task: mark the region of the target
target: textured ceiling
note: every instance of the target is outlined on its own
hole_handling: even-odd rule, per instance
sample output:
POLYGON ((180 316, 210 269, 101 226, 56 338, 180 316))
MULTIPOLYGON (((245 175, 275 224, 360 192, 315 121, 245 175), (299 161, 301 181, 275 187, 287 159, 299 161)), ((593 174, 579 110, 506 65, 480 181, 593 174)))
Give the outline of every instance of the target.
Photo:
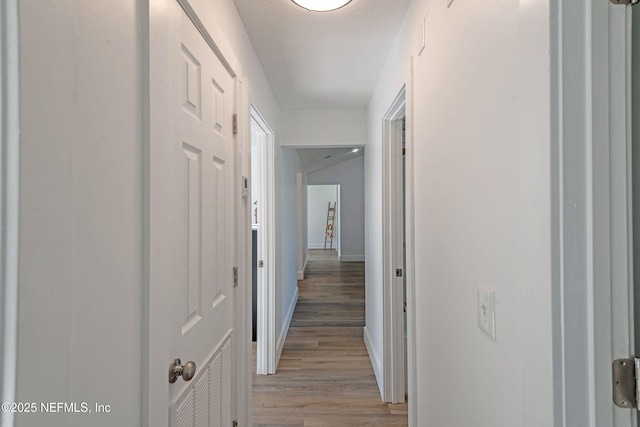
POLYGON ((343 8, 330 12, 310 12, 296 5, 290 0, 234 0, 258 57, 282 109, 337 109, 366 108, 379 76, 382 67, 404 18, 410 0, 353 0, 343 8))

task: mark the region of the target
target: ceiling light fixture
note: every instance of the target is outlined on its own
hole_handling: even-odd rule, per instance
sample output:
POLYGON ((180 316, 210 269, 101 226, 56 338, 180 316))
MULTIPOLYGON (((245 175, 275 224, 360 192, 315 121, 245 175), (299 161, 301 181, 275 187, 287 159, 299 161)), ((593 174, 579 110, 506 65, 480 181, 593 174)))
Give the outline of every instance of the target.
POLYGON ((314 11, 323 12, 332 11, 343 7, 352 1, 350 0, 291 0, 296 4, 301 7, 310 11, 314 11))

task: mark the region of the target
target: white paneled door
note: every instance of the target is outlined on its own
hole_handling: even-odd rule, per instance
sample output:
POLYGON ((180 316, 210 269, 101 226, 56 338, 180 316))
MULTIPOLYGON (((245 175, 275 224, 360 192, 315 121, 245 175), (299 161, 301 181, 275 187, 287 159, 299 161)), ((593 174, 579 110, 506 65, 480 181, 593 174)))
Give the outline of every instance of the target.
POLYGON ((151 76, 150 99, 151 123, 149 167, 149 219, 149 320, 149 425, 186 427, 207 426, 231 426, 233 418, 234 305, 235 223, 234 200, 234 139, 232 125, 235 96, 235 81, 191 19, 178 4, 166 2, 169 7, 156 30, 161 30, 163 21, 166 33, 159 32, 164 39, 154 39, 154 27, 151 28, 151 76), (169 382, 170 363, 178 358, 184 370, 174 383, 169 382), (195 362, 195 375, 190 380, 187 362, 195 362), (160 69, 164 61, 166 70, 160 69))

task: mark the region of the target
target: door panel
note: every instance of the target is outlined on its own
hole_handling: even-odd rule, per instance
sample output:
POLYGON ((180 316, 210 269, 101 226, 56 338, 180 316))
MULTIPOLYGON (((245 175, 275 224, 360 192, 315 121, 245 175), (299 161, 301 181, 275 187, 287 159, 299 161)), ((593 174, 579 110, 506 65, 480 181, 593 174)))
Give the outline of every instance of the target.
MULTIPOLYGON (((187 14, 177 2, 168 2, 166 49, 161 53, 167 61, 157 61, 158 67, 167 66, 169 71, 160 71, 156 80, 152 61, 151 111, 150 200, 150 330, 151 388, 161 383, 154 377, 162 375, 165 385, 170 362, 176 358, 195 362, 197 368, 194 378, 188 383, 181 378, 156 395, 164 400, 164 414, 170 418, 168 423, 155 421, 155 415, 149 415, 153 425, 166 425, 179 427, 230 426, 232 417, 234 313, 233 266, 235 262, 234 167, 234 140, 232 129, 235 81, 187 14), (162 93, 166 96, 167 106, 154 104, 154 99, 162 99, 162 93)), ((149 411, 154 412, 157 405, 152 403, 149 411)))
MULTIPOLYGON (((233 184, 232 155, 231 110, 227 107, 232 104, 233 80, 184 11, 181 10, 179 38, 174 45, 176 59, 180 72, 175 74, 176 79, 174 89, 177 93, 175 134, 173 140, 180 181, 175 204, 168 200, 167 208, 174 208, 179 219, 180 235, 175 247, 182 248, 174 262, 183 275, 180 285, 176 287, 175 301, 181 301, 176 312, 174 353, 203 366, 207 361, 215 343, 220 342, 232 330, 233 244, 234 218, 232 192, 233 184)), ((183 392, 176 386, 170 398, 176 399, 183 392)), ((223 397, 232 391, 222 390, 223 397)))

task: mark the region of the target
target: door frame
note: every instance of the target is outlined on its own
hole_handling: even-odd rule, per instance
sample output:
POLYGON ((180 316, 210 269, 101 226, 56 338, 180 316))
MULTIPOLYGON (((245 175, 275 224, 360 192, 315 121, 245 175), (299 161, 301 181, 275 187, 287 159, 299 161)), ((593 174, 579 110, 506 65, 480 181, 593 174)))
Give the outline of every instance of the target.
MULTIPOLYGON (((16 397, 18 305, 19 207, 20 98, 19 61, 19 21, 18 16, 19 0, 5 0, 0 6, 0 131, 2 144, 0 149, 0 302, 0 367, 0 402, 16 402, 16 397)), ((0 424, 9 427, 14 426, 14 413, 1 411, 0 416, 0 424)))
POLYGON ((244 183, 242 177, 250 177, 251 166, 250 159, 250 130, 248 90, 249 85, 246 78, 236 78, 236 95, 237 129, 236 142, 236 167, 238 178, 236 184, 238 222, 236 222, 237 246, 238 285, 235 289, 235 325, 237 333, 235 342, 237 363, 235 367, 236 383, 236 419, 239 425, 252 425, 252 375, 251 371, 252 361, 252 285, 251 262, 252 251, 251 218, 251 198, 241 196, 244 188, 244 183))
POLYGON ((335 246, 338 256, 339 262, 342 258, 341 253, 341 245, 342 241, 341 236, 341 208, 342 204, 341 197, 341 184, 335 184, 336 188, 336 208, 334 214, 334 238, 335 246))
MULTIPOLYGON (((330 199, 336 201, 336 209, 334 213, 334 220, 332 250, 335 250, 338 256, 338 261, 342 262, 340 251, 341 251, 340 244, 340 209, 341 205, 340 196, 340 184, 336 184, 335 181, 326 181, 319 184, 307 184, 307 192, 309 187, 334 187, 335 193, 335 199, 330 199)), ((323 236, 319 243, 314 245, 314 247, 306 249, 319 249, 324 250, 324 241, 326 234, 326 223, 328 212, 327 213, 328 205, 322 205, 323 219, 322 218, 323 230, 323 236)), ((308 241, 309 229, 307 225, 307 239, 308 241)), ((307 211, 308 209, 308 202, 309 198, 307 196, 307 211)), ((308 214, 306 220, 308 225, 308 214)), ((312 200, 316 200, 316 198, 312 198, 312 200)), ((328 201, 328 202, 332 203, 334 202, 328 201)))
MULTIPOLYGON (((402 202, 402 119, 405 118, 405 128, 408 130, 409 116, 406 84, 401 89, 383 118, 382 128, 383 193, 382 204, 383 287, 383 400, 392 403, 405 403, 405 371, 403 277, 396 277, 396 269, 403 269, 403 241, 406 237, 407 255, 405 276, 407 289, 407 324, 408 378, 415 376, 414 368, 415 358, 411 357, 415 350, 415 342, 412 335, 413 331, 412 311, 410 307, 413 301, 413 274, 412 249, 413 243, 412 218, 406 217, 406 236, 403 236, 403 211, 409 214, 413 205, 412 190, 412 157, 406 157, 405 184, 407 209, 402 202)), ((410 154, 410 133, 405 130, 407 148, 410 154)), ((415 396, 413 385, 409 384, 409 394, 415 396)))
POLYGON ((633 311, 629 302, 633 301, 631 253, 630 166, 629 63, 630 7, 616 6, 607 0, 553 0, 551 4, 552 174, 552 299, 555 426, 594 426, 631 427, 636 425, 635 410, 616 408, 612 402, 611 379, 612 360, 633 355, 633 311))
POLYGON ((258 192, 260 201, 266 202, 267 209, 260 209, 261 203, 258 204, 258 254, 264 254, 264 261, 267 274, 263 277, 261 287, 261 275, 258 273, 257 306, 257 325, 256 374, 261 375, 274 374, 277 367, 275 315, 275 204, 274 188, 275 178, 274 155, 274 132, 252 102, 250 108, 250 121, 255 121, 264 134, 264 140, 260 144, 258 152, 259 187, 258 192), (261 232, 261 224, 266 224, 266 234, 261 232), (262 233, 266 238, 261 238, 262 233))
MULTIPOLYGON (((143 264, 142 351, 142 398, 141 425, 147 427, 165 425, 168 419, 169 411, 167 406, 168 382, 165 376, 160 377, 154 373, 167 371, 169 361, 160 356, 156 356, 150 351, 164 341, 164 336, 158 325, 162 323, 151 311, 156 297, 156 288, 151 257, 151 173, 152 143, 169 135, 166 106, 170 103, 170 93, 167 83, 170 79, 168 63, 170 29, 170 15, 176 4, 185 11, 212 50, 235 81, 234 111, 238 116, 238 134, 234 136, 234 189, 235 193, 234 208, 238 218, 241 213, 238 209, 245 204, 241 198, 241 177, 247 164, 246 139, 242 124, 247 123, 246 87, 241 78, 242 72, 240 64, 219 28, 212 22, 203 22, 190 0, 148 0, 140 6, 141 20, 141 77, 143 89, 143 130, 142 134, 143 148, 142 154, 143 168, 143 264)), ((246 242, 247 238, 236 228, 235 256, 239 274, 239 286, 234 288, 234 347, 236 364, 233 369, 235 396, 231 409, 232 418, 242 425, 249 425, 251 418, 251 376, 241 366, 248 367, 250 362, 250 323, 246 320, 250 313, 250 293, 245 289, 250 285, 246 273, 246 242)))

